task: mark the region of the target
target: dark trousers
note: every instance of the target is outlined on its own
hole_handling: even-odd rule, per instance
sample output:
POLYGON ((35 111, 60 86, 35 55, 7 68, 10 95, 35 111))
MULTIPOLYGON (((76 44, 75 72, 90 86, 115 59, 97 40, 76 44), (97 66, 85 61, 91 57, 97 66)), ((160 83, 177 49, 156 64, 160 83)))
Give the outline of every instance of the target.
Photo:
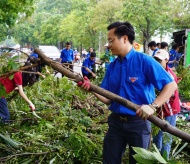
POLYGON ((10 116, 8 108, 6 99, 2 98, 0 98, 0 122, 5 122, 9 120, 10 118, 10 116))
MULTIPOLYGON (((73 67, 72 62, 63 62, 64 66, 69 68, 69 70, 73 70, 73 67)), ((62 78, 64 75, 65 74, 62 74, 62 78)))
POLYGON ((151 125, 149 121, 145 121, 141 119, 141 118, 137 116, 133 116, 121 115, 112 113, 108 118, 108 122, 109 128, 106 135, 104 139, 103 152, 103 164, 121 164, 122 162, 122 157, 125 151, 127 144, 129 147, 129 164, 136 164, 136 162, 133 156, 135 153, 132 148, 133 147, 139 147, 147 149, 149 145, 150 141, 150 139, 151 125))
POLYGON ((85 75, 88 79, 91 79, 93 77, 91 73, 87 74, 82 73, 84 78, 85 75))

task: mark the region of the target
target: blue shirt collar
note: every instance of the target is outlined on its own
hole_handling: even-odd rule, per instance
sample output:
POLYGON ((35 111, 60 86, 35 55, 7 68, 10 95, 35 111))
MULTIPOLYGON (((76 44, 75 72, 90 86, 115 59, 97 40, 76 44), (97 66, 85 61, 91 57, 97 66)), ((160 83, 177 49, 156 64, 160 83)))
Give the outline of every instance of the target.
POLYGON ((131 58, 135 51, 135 49, 133 47, 126 55, 123 59, 122 61, 118 55, 118 59, 121 63, 124 59, 129 60, 131 58))

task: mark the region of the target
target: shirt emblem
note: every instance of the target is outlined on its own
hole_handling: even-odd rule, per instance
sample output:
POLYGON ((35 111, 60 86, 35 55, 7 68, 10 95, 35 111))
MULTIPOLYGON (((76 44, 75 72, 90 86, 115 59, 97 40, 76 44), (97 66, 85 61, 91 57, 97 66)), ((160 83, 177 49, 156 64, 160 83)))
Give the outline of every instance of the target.
POLYGON ((133 84, 137 79, 138 81, 138 77, 129 77, 129 79, 133 84))

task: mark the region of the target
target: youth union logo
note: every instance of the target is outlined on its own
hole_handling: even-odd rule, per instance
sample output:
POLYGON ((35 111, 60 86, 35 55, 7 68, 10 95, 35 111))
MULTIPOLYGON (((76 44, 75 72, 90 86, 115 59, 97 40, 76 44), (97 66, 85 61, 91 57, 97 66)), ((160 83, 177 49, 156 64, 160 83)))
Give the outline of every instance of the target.
POLYGON ((133 84, 137 79, 138 81, 138 77, 129 77, 129 79, 133 84))

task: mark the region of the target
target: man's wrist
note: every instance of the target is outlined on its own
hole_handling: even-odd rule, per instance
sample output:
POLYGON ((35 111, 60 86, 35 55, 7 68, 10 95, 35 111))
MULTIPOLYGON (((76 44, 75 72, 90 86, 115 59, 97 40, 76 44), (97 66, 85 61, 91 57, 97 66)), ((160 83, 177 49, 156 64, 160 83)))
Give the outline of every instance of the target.
POLYGON ((153 102, 152 101, 151 106, 155 109, 155 113, 158 108, 159 107, 157 103, 153 102))

